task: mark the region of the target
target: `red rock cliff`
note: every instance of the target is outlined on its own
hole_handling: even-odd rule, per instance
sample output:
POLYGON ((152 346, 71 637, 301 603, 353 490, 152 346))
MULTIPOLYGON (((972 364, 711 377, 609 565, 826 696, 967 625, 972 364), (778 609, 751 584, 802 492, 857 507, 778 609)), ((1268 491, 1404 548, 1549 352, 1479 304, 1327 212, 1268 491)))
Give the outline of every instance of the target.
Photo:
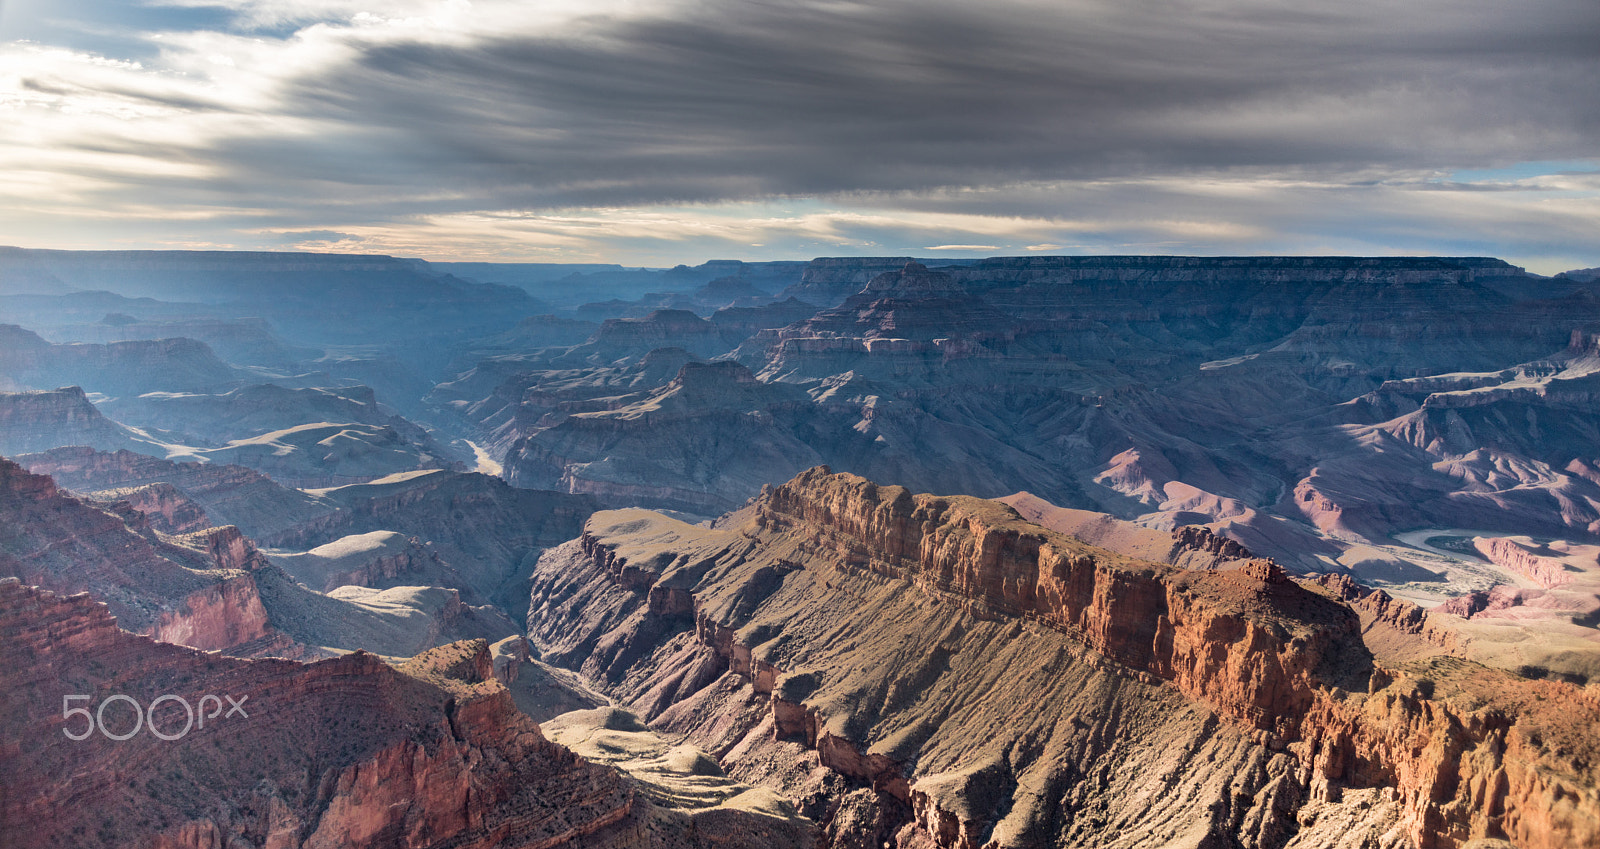
MULTIPOLYGON (((1362 632, 1413 640, 1435 654, 1450 647, 1450 637, 1409 605, 1327 582, 1297 583, 1268 561, 1252 561, 1236 571, 1187 571, 1123 557, 1026 523, 1004 505, 972 498, 923 496, 818 468, 768 491, 730 531, 708 532, 636 518, 640 510, 598 515, 574 550, 612 589, 582 587, 583 575, 552 564, 551 580, 592 618, 558 627, 583 629, 588 621, 630 622, 601 636, 578 635, 586 669, 614 680, 666 618, 695 609, 694 636, 728 672, 749 681, 754 694, 770 693, 772 729, 815 748, 821 764, 911 803, 934 846, 977 846, 996 812, 949 805, 935 788, 956 779, 915 775, 906 759, 927 763, 901 734, 872 744, 869 714, 838 719, 839 703, 818 702, 783 685, 783 656, 819 657, 817 650, 800 650, 799 612, 777 610, 753 624, 759 597, 831 604, 827 591, 866 599, 887 577, 983 622, 1036 622, 1094 650, 1079 659, 1127 680, 1173 689, 1242 727, 1262 750, 1295 765, 1284 797, 1265 806, 1281 824, 1299 807, 1387 787, 1396 805, 1394 837, 1421 849, 1460 847, 1477 838, 1500 838, 1526 849, 1600 845, 1600 707, 1591 694, 1567 684, 1523 679, 1452 657, 1425 657, 1390 670, 1373 662, 1362 632), (785 574, 816 572, 785 596, 785 574), (620 602, 638 605, 643 618, 612 612, 620 602), (840 573, 876 577, 836 587, 840 573)), ((853 692, 908 689, 887 704, 907 703, 955 655, 976 651, 947 636, 897 660, 907 668, 862 670, 881 654, 848 663, 852 643, 826 649, 838 674, 864 677, 853 692), (916 678, 917 666, 933 663, 931 678, 916 678)), ((628 691, 671 725, 709 697, 703 660, 628 691)), ((1247 845, 1280 846, 1288 835, 1268 822, 1247 845)), ((1023 701, 1043 693, 1049 679, 1032 678, 1014 697, 1023 701)), ((568 644, 547 633, 540 637, 559 654, 568 644)), ((562 607, 547 605, 538 616, 560 617, 562 607)), ((878 714, 889 728, 911 721, 878 714)))
MULTIPOLYGON (((481 641, 441 646, 398 670, 363 652, 309 664, 280 660, 237 660, 153 641, 120 631, 103 606, 83 595, 64 597, 0 579, 0 647, 9 659, 0 675, 0 761, 0 844, 13 848, 118 846, 425 847, 529 847, 654 845, 644 826, 645 805, 613 770, 589 764, 543 737, 491 675, 487 645, 481 641), (141 730, 126 740, 67 738, 63 728, 79 734, 82 717, 62 717, 62 695, 86 694, 91 707, 122 693, 146 708, 163 693, 183 696, 194 706, 207 694, 241 703, 241 715, 221 714, 179 736, 185 713, 173 703, 155 718, 168 741, 141 730)), ((104 716, 119 734, 132 723, 127 705, 115 702, 104 716)))

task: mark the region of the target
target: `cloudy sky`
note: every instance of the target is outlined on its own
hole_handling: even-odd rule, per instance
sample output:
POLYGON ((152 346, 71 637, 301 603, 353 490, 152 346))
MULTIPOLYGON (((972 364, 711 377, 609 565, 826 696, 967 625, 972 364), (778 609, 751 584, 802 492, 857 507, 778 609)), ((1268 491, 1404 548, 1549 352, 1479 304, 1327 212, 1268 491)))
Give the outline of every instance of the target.
POLYGON ((439 259, 620 262, 631 265, 862 254, 1191 253, 1490 254, 1545 273, 1600 264, 1600 4, 1593 0, 873 0, 473 0, 0 0, 0 243, 63 248, 259 248, 380 252, 439 259))

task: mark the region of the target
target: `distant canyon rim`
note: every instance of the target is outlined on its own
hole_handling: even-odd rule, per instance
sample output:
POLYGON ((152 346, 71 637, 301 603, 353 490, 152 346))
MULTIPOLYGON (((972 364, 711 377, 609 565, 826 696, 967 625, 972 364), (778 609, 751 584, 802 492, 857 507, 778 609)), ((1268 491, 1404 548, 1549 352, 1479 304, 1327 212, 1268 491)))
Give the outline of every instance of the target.
POLYGON ((0 845, 198 849, 601 847, 1471 849, 1600 847, 1600 268, 1543 277, 1489 257, 843 257, 635 269, 615 265, 448 263, 365 255, 0 249, 0 730, 0 845), (186 729, 179 704, 247 696, 250 714, 186 729))

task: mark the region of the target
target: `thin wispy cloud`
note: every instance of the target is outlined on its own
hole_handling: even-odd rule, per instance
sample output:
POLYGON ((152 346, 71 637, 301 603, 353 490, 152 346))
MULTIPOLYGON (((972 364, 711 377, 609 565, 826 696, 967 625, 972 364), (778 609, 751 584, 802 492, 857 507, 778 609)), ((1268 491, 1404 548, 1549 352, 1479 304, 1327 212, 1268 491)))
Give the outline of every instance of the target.
POLYGON ((0 204, 13 239, 39 245, 110 239, 153 245, 166 210, 165 243, 349 246, 351 239, 285 241, 285 234, 322 230, 424 254, 674 261, 760 244, 768 256, 825 245, 861 252, 927 247, 1186 252, 1276 252, 1300 245, 1443 253, 1473 246, 1541 265, 1582 259, 1594 247, 1564 238, 1600 224, 1595 180, 1579 171, 1484 177, 1528 162, 1592 164, 1600 116, 1600 13, 1591 0, 1352 2, 1320 10, 1276 0, 1134 4, 1081 0, 1062 2, 645 2, 567 3, 316 0, 223 0, 142 7, 74 0, 60 11, 27 1, 0 6, 0 204))

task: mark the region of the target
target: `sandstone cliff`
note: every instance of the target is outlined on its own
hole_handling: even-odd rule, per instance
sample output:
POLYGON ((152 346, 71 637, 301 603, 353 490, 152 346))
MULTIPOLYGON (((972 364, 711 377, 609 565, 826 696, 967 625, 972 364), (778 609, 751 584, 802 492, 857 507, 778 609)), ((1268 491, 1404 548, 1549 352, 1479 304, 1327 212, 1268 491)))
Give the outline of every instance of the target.
POLYGON ((168 534, 181 535, 211 527, 212 523, 201 507, 176 487, 165 481, 138 486, 112 489, 88 493, 91 498, 100 501, 123 501, 146 516, 153 528, 168 534))
POLYGON ((112 502, 106 509, 61 493, 49 477, 30 474, 9 461, 0 458, 0 509, 8 519, 0 527, 0 573, 65 594, 92 591, 129 630, 178 641, 199 648, 251 653, 296 653, 294 643, 269 623, 251 571, 265 562, 233 526, 203 530, 183 537, 163 536, 152 528, 146 515, 125 502, 112 502))
POLYGON ((1412 609, 1338 585, 1296 582, 1265 560, 1222 571, 1189 571, 1121 556, 1031 525, 1004 505, 963 497, 931 497, 814 469, 766 493, 751 507, 707 531, 637 510, 596 514, 581 539, 547 554, 535 574, 530 630, 545 657, 578 668, 646 716, 717 754, 732 775, 782 788, 841 840, 944 847, 1213 845, 1458 847, 1478 838, 1503 839, 1522 847, 1578 846, 1600 840, 1600 794, 1593 741, 1600 709, 1591 692, 1552 681, 1529 681, 1446 655, 1448 638, 1412 609), (1431 645, 1406 658, 1389 644, 1376 662, 1362 635, 1431 645))
MULTIPOLYGON (((286 661, 240 661, 155 642, 119 631, 105 609, 85 596, 61 597, 0 580, 0 643, 10 657, 28 656, 28 664, 8 665, 0 697, 9 767, 0 774, 0 837, 7 846, 290 846, 648 846, 646 808, 613 771, 588 765, 542 737, 537 726, 514 710, 504 689, 479 670, 450 664, 453 655, 488 656, 482 643, 444 648, 397 671, 371 655, 357 654, 307 665, 286 661), (205 694, 225 695, 240 703, 244 715, 219 716, 169 742, 142 731, 127 740, 67 739, 61 730, 81 731, 62 717, 57 702, 62 693, 127 694, 143 706, 169 692, 196 703, 205 694)), ((156 714, 159 729, 169 737, 184 728, 184 713, 156 714)))

